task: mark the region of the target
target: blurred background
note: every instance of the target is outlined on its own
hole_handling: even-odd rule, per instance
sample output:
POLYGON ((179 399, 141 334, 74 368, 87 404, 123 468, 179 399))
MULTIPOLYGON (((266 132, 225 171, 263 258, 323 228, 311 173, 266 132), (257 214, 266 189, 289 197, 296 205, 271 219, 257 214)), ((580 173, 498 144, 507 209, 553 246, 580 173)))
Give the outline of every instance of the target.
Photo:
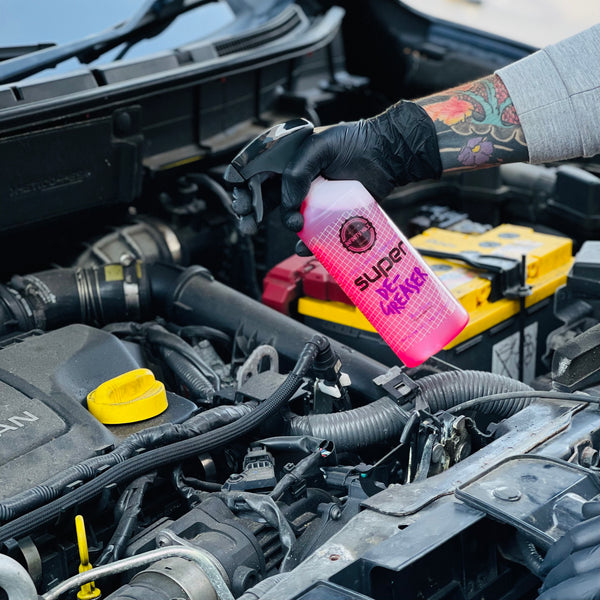
POLYGON ((485 31, 537 47, 542 47, 574 34, 600 21, 600 2, 595 0, 511 0, 403 0, 405 4, 422 13, 485 31))

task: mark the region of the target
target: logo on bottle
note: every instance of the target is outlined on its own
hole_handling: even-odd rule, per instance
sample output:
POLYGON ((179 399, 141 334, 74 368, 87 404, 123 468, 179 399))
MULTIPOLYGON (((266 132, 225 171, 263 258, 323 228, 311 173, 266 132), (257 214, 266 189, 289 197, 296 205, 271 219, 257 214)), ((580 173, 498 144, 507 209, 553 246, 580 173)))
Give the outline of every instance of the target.
POLYGON ((374 227, 369 220, 361 216, 353 216, 346 220, 342 225, 339 232, 340 241, 347 250, 354 253, 364 253, 371 249, 375 243, 376 239, 376 232, 374 227))

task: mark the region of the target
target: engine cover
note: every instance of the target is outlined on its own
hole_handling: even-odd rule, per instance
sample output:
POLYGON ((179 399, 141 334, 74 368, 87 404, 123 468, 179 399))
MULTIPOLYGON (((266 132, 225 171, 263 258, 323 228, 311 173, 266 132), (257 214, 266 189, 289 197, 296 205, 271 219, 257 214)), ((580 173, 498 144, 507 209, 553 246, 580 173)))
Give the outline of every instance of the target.
POLYGON ((109 333, 83 325, 73 325, 48 333, 30 336, 19 343, 13 343, 0 350, 0 482, 0 500, 41 483, 52 475, 82 460, 106 451, 116 443, 117 438, 88 412, 85 406, 87 393, 108 379, 140 366, 139 362, 126 345, 109 333))

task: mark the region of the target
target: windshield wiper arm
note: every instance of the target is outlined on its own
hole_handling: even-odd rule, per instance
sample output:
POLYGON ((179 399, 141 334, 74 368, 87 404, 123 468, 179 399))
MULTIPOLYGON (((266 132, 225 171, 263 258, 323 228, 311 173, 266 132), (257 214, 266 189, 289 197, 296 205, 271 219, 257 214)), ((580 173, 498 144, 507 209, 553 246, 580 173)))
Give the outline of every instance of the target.
POLYGON ((57 44, 51 43, 40 43, 38 44, 0 47, 0 61, 11 59, 51 47, 53 47, 57 44))
POLYGON ((70 58, 84 56, 91 60, 134 36, 145 37, 149 35, 155 35, 170 23, 175 17, 196 7, 214 2, 216 0, 146 0, 139 10, 128 20, 112 28, 93 34, 72 42, 51 47, 6 60, 0 63, 0 83, 5 83, 17 80, 54 66, 70 58))

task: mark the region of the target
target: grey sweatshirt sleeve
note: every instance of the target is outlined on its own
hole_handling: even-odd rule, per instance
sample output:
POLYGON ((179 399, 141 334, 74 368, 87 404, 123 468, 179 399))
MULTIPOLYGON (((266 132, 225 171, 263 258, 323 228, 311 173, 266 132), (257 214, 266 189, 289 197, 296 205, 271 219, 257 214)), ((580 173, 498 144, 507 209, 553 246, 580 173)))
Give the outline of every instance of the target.
POLYGON ((497 71, 511 97, 520 120, 528 147, 530 162, 536 163, 600 154, 600 24, 555 44, 547 47, 523 59, 497 71))

